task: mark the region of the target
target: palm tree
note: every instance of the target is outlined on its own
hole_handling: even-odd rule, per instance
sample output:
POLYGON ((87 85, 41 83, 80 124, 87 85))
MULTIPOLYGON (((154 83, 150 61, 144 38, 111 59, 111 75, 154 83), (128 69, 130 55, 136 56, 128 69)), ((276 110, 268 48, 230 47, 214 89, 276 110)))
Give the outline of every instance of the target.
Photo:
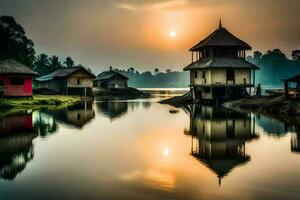
POLYGON ((62 66, 61 62, 59 61, 59 57, 54 55, 53 56, 49 58, 49 67, 53 69, 54 70, 60 69, 62 66))
POLYGON ((39 73, 40 76, 47 74, 48 70, 49 62, 48 56, 45 54, 42 54, 38 55, 35 59, 34 66, 34 70, 39 73))
POLYGON ((66 67, 73 67, 74 66, 74 62, 72 58, 71 57, 67 57, 64 63, 65 65, 66 63, 66 67))

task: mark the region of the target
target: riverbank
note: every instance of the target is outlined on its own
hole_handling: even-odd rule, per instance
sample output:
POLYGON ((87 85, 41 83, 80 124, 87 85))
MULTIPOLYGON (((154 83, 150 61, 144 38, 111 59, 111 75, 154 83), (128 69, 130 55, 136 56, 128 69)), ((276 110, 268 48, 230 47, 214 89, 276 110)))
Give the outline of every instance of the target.
POLYGON ((249 111, 259 112, 265 114, 277 114, 296 115, 300 115, 300 103, 299 99, 286 99, 284 95, 280 96, 276 96, 278 97, 271 96, 261 97, 251 97, 238 100, 224 103, 223 105, 228 108, 234 108, 249 111))
POLYGON ((67 107, 72 105, 80 101, 82 99, 79 97, 72 96, 54 95, 36 95, 31 98, 6 98, 0 99, 0 109, 34 109, 46 107, 49 108, 49 107, 60 108, 67 107))

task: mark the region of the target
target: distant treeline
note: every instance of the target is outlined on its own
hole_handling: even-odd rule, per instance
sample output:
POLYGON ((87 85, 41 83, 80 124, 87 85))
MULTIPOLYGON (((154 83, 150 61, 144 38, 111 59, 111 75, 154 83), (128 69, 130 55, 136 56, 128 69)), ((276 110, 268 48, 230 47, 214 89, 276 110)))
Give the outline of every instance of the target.
POLYGON ((133 69, 135 68, 130 68, 127 70, 114 69, 122 73, 128 77, 129 81, 128 85, 131 87, 144 88, 180 88, 188 87, 189 83, 189 74, 188 72, 176 71, 171 71, 171 69, 169 69, 164 72, 160 72, 158 68, 154 69, 154 72, 147 71, 143 72, 138 72, 140 71, 133 69))
POLYGON ((253 56, 248 56, 247 59, 250 62, 257 65, 261 69, 256 72, 256 83, 260 83, 264 86, 276 87, 278 86, 282 87, 282 79, 290 77, 300 73, 300 50, 294 50, 291 55, 292 59, 288 59, 287 56, 278 49, 268 51, 264 54, 258 51, 254 51, 253 56))
MULTIPOLYGON (((75 65, 73 59, 69 57, 62 59, 55 55, 51 56, 44 54, 36 55, 34 47, 34 42, 26 36, 24 28, 16 22, 14 18, 10 16, 0 16, 0 59, 14 58, 16 60, 30 67, 34 70, 38 72, 40 76, 47 74, 64 67, 71 67, 75 65)), ((294 75, 300 73, 300 50, 294 50, 291 55, 291 59, 287 58, 287 56, 278 49, 268 51, 264 54, 258 51, 254 51, 253 56, 248 56, 247 60, 257 65, 260 69, 256 74, 256 83, 260 83, 264 86, 272 86, 270 87, 282 86, 281 80, 294 75)), ((188 87, 189 81, 189 73, 181 71, 172 71, 169 69, 164 72, 160 72, 158 68, 155 68, 152 73, 151 71, 140 72, 132 67, 127 70, 123 70, 117 69, 129 77, 129 86, 142 88, 143 87, 158 87, 162 88, 175 87, 188 87)))

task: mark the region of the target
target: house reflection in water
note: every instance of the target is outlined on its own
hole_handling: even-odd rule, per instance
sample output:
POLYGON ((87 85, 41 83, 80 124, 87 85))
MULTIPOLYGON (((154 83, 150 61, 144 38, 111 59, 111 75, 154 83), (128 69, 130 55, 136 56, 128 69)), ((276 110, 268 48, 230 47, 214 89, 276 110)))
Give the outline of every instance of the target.
POLYGON ((96 97, 96 102, 97 108, 99 113, 105 117, 109 118, 112 121, 124 117, 127 113, 138 109, 142 106, 145 110, 151 107, 151 102, 147 101, 148 100, 144 101, 141 99, 131 98, 131 99, 127 97, 96 97))
POLYGON ((32 113, 19 113, 13 115, 7 116, 3 119, 0 119, 0 178, 7 180, 12 180, 20 173, 25 169, 26 165, 29 161, 33 159, 34 155, 33 143, 33 139, 37 137, 37 133, 34 131, 32 121, 32 113))
POLYGON ((47 111, 45 111, 46 113, 51 115, 54 117, 55 121, 59 122, 76 127, 77 128, 83 128, 83 126, 95 118, 95 113, 93 109, 93 101, 91 100, 87 100, 79 103, 73 106, 67 108, 63 110, 47 111))
POLYGON ((300 153, 300 134, 298 133, 292 133, 291 138, 291 151, 296 153, 300 153))
POLYGON ((192 135, 191 155, 198 159, 214 173, 218 176, 220 185, 221 183, 221 179, 230 173, 237 166, 245 164, 250 160, 250 156, 246 154, 246 142, 258 137, 255 133, 255 123, 252 119, 250 114, 240 113, 223 108, 201 107, 192 106, 192 107, 187 108, 190 114, 190 129, 185 131, 185 134, 192 135))
POLYGON ((99 113, 103 114, 104 116, 110 118, 108 119, 113 120, 115 119, 120 118, 128 112, 128 102, 110 101, 102 101, 96 103, 99 113))

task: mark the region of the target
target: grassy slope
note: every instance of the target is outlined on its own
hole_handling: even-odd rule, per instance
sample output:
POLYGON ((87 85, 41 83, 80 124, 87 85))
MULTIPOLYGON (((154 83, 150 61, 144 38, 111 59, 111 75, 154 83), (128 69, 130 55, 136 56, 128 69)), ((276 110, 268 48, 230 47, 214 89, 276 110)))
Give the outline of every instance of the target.
POLYGON ((24 98, 17 99, 19 98, 11 99, 0 99, 0 109, 12 109, 10 108, 19 109, 29 109, 47 107, 47 108, 52 107, 56 107, 54 108, 61 107, 66 107, 71 105, 81 100, 80 99, 79 97, 68 96, 50 95, 38 95, 36 96, 35 96, 31 99, 22 99, 24 98))

